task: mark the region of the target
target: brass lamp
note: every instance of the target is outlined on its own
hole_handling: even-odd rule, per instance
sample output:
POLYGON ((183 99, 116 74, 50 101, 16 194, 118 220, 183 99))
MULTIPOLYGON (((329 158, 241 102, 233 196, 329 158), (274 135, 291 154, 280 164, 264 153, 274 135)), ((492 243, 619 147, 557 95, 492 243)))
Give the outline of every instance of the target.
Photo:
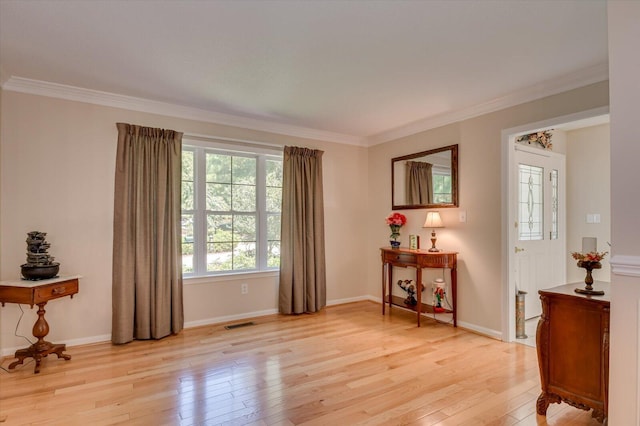
POLYGON ((432 228, 431 238, 432 246, 428 251, 431 252, 436 252, 441 251, 436 248, 436 242, 437 238, 436 237, 435 228, 440 228, 444 227, 442 220, 440 216, 439 212, 435 211, 436 212, 428 212, 424 223, 423 228, 432 228))

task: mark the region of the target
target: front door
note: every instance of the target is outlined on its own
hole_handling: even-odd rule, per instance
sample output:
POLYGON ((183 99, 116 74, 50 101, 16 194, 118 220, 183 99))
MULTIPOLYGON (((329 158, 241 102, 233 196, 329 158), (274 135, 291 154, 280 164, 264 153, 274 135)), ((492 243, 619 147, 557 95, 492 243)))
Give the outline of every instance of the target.
POLYGON ((514 271, 516 290, 525 291, 525 318, 529 319, 541 315, 541 307, 538 290, 563 284, 566 274, 565 201, 564 193, 565 185, 565 159, 563 155, 544 150, 515 145, 516 177, 517 199, 511 204, 515 210, 516 224, 515 240, 512 245, 515 254, 514 271))

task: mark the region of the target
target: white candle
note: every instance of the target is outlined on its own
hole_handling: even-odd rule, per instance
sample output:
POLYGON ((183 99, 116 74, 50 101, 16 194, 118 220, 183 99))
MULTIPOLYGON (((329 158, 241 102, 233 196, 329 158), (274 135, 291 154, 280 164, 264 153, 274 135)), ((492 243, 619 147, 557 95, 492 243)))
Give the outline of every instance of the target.
POLYGON ((597 238, 595 237, 583 237, 582 240, 582 253, 587 254, 585 253, 596 252, 597 250, 597 238))

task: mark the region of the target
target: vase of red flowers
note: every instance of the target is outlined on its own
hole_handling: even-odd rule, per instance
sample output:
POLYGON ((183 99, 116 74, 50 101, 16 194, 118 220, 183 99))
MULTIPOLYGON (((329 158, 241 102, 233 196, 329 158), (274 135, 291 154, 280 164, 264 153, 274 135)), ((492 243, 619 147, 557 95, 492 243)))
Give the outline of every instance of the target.
POLYGON ((400 247, 400 241, 398 241, 400 234, 400 230, 402 226, 406 224, 406 216, 400 213, 392 213, 386 218, 386 224, 391 228, 390 243, 391 247, 396 249, 400 247))

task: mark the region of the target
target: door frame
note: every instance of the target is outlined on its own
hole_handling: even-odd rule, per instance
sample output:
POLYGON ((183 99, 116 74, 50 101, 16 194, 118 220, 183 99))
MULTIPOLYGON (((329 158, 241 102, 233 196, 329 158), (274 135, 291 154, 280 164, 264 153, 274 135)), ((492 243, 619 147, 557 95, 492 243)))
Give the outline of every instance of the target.
POLYGON ((555 127, 566 123, 594 118, 600 116, 609 114, 609 107, 605 106, 580 112, 522 125, 502 130, 501 135, 501 155, 502 159, 501 176, 502 186, 501 209, 502 237, 501 241, 502 261, 502 335, 501 339, 506 342, 515 341, 515 307, 516 303, 515 284, 515 278, 512 272, 515 264, 514 247, 512 243, 515 230, 513 226, 515 219, 511 217, 510 201, 515 197, 516 186, 513 180, 515 151, 512 147, 517 136, 555 127))

